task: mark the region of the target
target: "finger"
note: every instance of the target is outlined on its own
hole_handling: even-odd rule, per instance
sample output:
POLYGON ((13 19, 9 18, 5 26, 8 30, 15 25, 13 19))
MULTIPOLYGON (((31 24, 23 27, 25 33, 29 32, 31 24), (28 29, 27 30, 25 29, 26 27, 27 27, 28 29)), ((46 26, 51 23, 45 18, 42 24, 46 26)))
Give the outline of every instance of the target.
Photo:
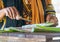
POLYGON ((14 10, 16 14, 16 18, 18 21, 20 16, 19 13, 15 7, 13 7, 14 10))
POLYGON ((12 7, 10 7, 11 13, 12 15, 12 17, 14 20, 16 15, 12 7))
POLYGON ((11 10, 8 8, 6 9, 8 13, 8 16, 11 20, 12 18, 11 10))
POLYGON ((12 6, 12 10, 14 14, 13 15, 14 18, 16 19, 17 14, 14 8, 12 6))
POLYGON ((13 8, 16 13, 16 15, 20 15, 19 14, 18 10, 14 7, 13 8))
POLYGON ((10 14, 12 19, 13 19, 13 13, 11 7, 9 7, 10 14))

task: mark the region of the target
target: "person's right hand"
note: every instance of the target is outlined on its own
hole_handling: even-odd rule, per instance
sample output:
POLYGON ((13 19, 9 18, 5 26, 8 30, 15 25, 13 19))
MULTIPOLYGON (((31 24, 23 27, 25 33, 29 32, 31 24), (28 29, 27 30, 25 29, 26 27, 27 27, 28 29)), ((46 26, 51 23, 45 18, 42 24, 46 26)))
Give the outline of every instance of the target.
POLYGON ((11 19, 22 20, 29 21, 30 23, 30 20, 27 20, 20 16, 20 15, 16 8, 14 6, 12 7, 8 7, 1 10, 0 11, 0 20, 1 20, 5 17, 3 16, 7 16, 11 19))
POLYGON ((11 19, 21 20, 19 19, 23 18, 19 15, 19 13, 15 7, 8 7, 4 9, 4 10, 6 14, 6 16, 7 16, 11 19))

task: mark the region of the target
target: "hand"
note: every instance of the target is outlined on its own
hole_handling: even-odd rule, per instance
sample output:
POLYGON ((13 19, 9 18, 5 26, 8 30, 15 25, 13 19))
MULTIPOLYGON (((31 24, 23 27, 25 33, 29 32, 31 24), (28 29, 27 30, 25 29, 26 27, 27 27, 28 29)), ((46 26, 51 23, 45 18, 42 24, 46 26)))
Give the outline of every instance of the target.
POLYGON ((15 7, 9 7, 5 8, 6 17, 7 15, 10 19, 14 19, 18 20, 22 18, 19 14, 19 13, 15 7))

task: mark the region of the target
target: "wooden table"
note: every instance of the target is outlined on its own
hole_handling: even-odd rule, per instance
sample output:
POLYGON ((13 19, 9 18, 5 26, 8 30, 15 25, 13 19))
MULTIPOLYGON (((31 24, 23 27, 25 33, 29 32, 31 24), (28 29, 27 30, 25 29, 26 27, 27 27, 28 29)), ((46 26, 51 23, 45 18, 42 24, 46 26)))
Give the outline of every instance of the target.
MULTIPOLYGON (((42 40, 46 42, 53 42, 53 39, 51 38, 56 37, 60 37, 60 33, 0 33, 0 36, 4 36, 8 37, 6 36, 10 37, 14 37, 25 38, 31 38, 35 39, 35 38, 42 40), (41 39, 41 38, 42 38, 43 39, 41 39)), ((60 41, 60 40, 55 41, 58 42, 60 41)))

